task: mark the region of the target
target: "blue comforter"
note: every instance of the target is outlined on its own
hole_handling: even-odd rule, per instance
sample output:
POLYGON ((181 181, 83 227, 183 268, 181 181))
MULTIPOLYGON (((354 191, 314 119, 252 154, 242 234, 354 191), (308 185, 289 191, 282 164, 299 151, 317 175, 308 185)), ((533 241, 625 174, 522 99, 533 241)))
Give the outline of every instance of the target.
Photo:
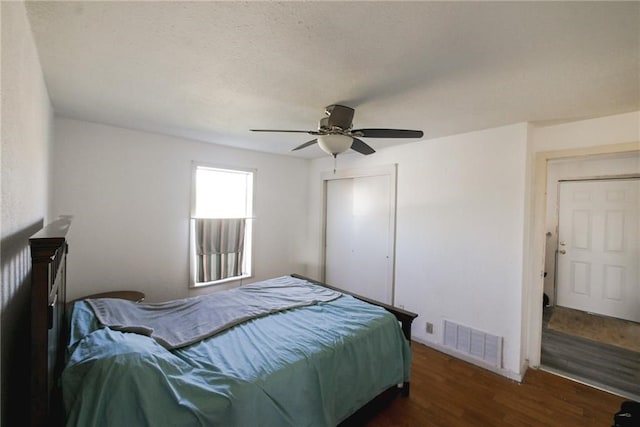
POLYGON ((68 426, 334 426, 384 390, 409 379, 410 349, 394 316, 383 309, 344 295, 332 301, 284 311, 247 321, 195 344, 177 350, 167 350, 148 336, 122 332, 100 327, 92 310, 85 302, 76 303, 73 308, 68 362, 61 378, 68 426))

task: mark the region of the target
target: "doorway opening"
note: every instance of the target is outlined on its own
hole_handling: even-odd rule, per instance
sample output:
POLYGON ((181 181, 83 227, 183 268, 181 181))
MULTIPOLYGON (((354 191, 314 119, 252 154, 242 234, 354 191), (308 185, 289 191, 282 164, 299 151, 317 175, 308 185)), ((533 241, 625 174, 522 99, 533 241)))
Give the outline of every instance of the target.
POLYGON ((547 161, 545 269, 540 362, 541 368, 632 399, 640 399, 640 297, 640 288, 638 267, 640 222, 640 151, 556 159, 547 161))

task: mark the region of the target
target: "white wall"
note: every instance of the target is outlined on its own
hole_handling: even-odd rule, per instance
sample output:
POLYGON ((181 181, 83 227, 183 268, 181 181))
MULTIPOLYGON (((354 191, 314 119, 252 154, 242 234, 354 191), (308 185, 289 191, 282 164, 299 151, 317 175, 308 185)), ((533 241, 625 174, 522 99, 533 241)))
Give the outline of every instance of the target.
POLYGON ((640 139, 640 111, 628 113, 549 126, 534 126, 531 135, 533 146, 535 152, 553 151, 573 149, 580 149, 585 147, 598 146, 630 142, 637 143, 640 139))
POLYGON ((4 2, 0 3, 2 36, 1 51, 2 72, 1 87, 2 92, 1 165, 1 256, 1 305, 0 309, 1 327, 1 425, 21 425, 24 421, 24 414, 28 413, 29 391, 29 334, 25 333, 29 318, 30 306, 30 256, 27 239, 42 226, 46 215, 49 165, 48 161, 50 140, 51 107, 35 46, 22 2, 4 2))
MULTIPOLYGON (((413 336, 418 340, 437 347, 442 343, 442 320, 448 319, 504 338, 504 361, 501 373, 519 379, 521 372, 521 343, 523 256, 525 221, 527 146, 528 127, 525 123, 409 144, 382 150, 370 157, 353 154, 338 156, 338 169, 398 163, 395 303, 419 314, 414 324, 413 336), (425 322, 435 323, 434 335, 425 333, 425 322)), ((309 276, 321 277, 322 202, 321 172, 333 169, 333 162, 329 157, 313 161, 310 173, 310 219, 309 276)))
POLYGON ((74 298, 93 293, 119 289, 133 289, 145 292, 148 301, 159 301, 219 290, 220 286, 202 288, 196 291, 189 289, 188 248, 192 160, 226 166, 257 169, 255 194, 254 255, 254 281, 305 270, 301 255, 307 223, 307 180, 308 160, 236 149, 156 134, 56 117, 54 121, 52 212, 56 214, 73 214, 74 218, 70 232, 69 297, 74 298))

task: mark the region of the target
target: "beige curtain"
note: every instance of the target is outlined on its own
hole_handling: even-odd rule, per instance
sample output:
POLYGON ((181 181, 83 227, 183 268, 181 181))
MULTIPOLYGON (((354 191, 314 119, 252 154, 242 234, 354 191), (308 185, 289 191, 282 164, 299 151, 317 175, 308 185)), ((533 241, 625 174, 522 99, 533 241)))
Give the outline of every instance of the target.
POLYGON ((197 266, 196 281, 200 283, 214 281, 242 275, 242 271, 246 218, 213 219, 207 218, 196 218, 195 223, 195 231, 197 266))

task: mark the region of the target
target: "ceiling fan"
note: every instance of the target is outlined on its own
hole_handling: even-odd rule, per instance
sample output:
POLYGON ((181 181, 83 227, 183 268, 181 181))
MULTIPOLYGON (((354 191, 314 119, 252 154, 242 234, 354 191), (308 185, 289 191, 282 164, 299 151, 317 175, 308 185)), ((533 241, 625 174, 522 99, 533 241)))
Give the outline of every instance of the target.
POLYGON ((296 147, 292 151, 299 150, 318 143, 321 149, 334 157, 350 148, 364 155, 373 154, 375 150, 359 138, 419 138, 423 137, 423 132, 418 130, 392 129, 369 128, 363 129, 352 129, 352 121, 354 114, 354 109, 346 106, 336 104, 325 107, 325 116, 319 122, 318 131, 258 129, 250 129, 254 132, 275 132, 306 133, 317 137, 296 147))

